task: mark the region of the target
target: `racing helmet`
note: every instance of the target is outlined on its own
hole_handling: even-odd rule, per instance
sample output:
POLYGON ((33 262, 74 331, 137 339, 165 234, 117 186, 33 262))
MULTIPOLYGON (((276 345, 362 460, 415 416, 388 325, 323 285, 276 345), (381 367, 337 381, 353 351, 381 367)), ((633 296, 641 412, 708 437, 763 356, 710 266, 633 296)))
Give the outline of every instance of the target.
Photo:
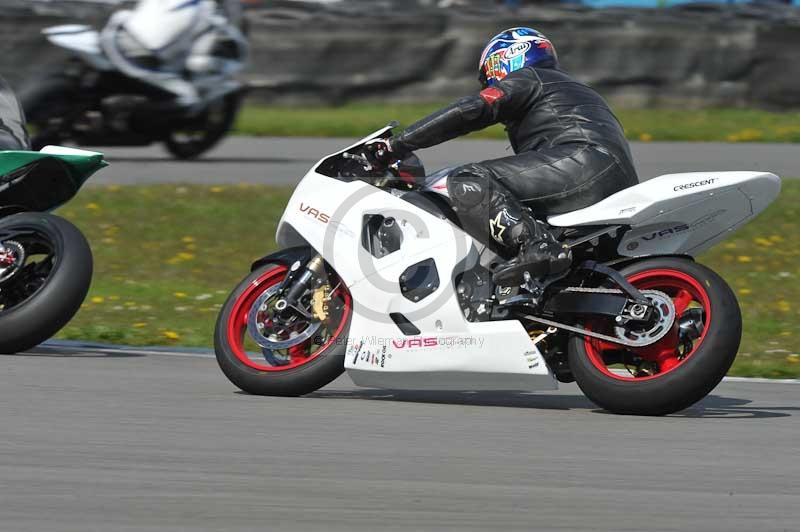
POLYGON ((558 68, 558 59, 556 51, 552 43, 541 33, 534 29, 526 27, 519 27, 509 29, 493 37, 485 48, 481 56, 479 66, 479 79, 484 87, 492 86, 513 72, 529 66, 544 68, 558 68))

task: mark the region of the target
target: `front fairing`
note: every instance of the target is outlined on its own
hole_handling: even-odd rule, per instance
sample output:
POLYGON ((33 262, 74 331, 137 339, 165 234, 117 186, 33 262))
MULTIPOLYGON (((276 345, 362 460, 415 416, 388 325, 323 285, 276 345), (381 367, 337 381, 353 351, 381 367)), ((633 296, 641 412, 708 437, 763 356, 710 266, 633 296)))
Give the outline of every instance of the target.
POLYGON ((345 351, 345 368, 356 385, 383 388, 415 389, 506 390, 555 389, 556 382, 542 355, 518 320, 473 323, 467 320, 456 292, 457 279, 461 273, 475 267, 479 260, 478 251, 472 239, 459 227, 385 189, 374 186, 358 178, 340 178, 335 170, 344 151, 356 155, 363 142, 388 134, 386 128, 344 150, 322 159, 299 183, 279 223, 277 241, 284 248, 313 248, 337 274, 352 297, 353 310, 345 351), (393 227, 396 247, 378 252, 370 245, 365 228, 377 218, 386 227, 393 227), (401 318, 413 324, 420 331, 412 335, 405 335, 395 320, 401 318), (410 284, 417 283, 415 294, 404 289, 410 284), (424 268, 424 280, 416 278, 424 268))
POLYGON ((134 9, 130 11, 122 23, 122 27, 127 31, 137 44, 154 54, 163 54, 178 44, 178 48, 184 48, 193 37, 208 27, 208 21, 214 12, 214 3, 207 0, 190 1, 182 0, 140 0, 134 9))

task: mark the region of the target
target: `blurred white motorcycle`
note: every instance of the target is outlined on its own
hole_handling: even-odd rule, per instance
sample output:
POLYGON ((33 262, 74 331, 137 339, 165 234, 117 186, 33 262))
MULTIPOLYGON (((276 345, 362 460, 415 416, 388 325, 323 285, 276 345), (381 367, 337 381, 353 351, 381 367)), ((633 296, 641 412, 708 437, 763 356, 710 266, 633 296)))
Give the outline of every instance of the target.
POLYGON ((107 146, 140 146, 162 141, 177 158, 197 157, 218 143, 232 128, 246 88, 236 77, 246 64, 250 46, 235 20, 237 2, 217 3, 211 0, 141 0, 134 9, 115 12, 102 32, 85 25, 65 25, 45 29, 44 33, 51 42, 71 52, 71 61, 27 84, 20 93, 20 99, 33 132, 32 143, 34 148, 71 141, 80 145, 107 146))

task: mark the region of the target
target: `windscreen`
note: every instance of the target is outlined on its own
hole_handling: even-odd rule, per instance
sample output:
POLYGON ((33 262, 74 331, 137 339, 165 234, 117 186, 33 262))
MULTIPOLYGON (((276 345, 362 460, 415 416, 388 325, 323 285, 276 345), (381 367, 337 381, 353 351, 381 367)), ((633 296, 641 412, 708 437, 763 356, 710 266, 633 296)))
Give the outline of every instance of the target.
POLYGON ((24 150, 29 149, 29 143, 22 110, 13 92, 7 82, 0 76, 0 150, 24 150))

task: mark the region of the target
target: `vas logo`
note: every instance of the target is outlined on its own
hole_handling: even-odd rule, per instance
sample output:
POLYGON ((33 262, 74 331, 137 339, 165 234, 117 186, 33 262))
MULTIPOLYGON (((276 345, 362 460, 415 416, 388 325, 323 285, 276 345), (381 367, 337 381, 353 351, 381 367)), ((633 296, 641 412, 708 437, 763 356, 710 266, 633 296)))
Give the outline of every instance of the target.
POLYGON ((655 239, 667 238, 688 231, 693 231, 713 221, 721 215, 728 211, 725 209, 720 209, 704 216, 689 224, 680 224, 673 227, 656 232, 654 232, 641 238, 646 241, 651 241, 655 239))
POLYGON ((330 215, 323 213, 317 209, 305 204, 301 202, 299 207, 300 211, 309 215, 313 217, 319 221, 326 224, 330 222, 330 215))
POLYGON ((435 338, 411 338, 413 339, 392 340, 393 346, 398 349, 404 349, 428 347, 438 347, 438 340, 435 338))
POLYGON ((683 232, 689 230, 691 226, 684 224, 678 226, 653 233, 647 236, 643 236, 642 239, 646 241, 651 241, 658 237, 663 237, 683 232))

